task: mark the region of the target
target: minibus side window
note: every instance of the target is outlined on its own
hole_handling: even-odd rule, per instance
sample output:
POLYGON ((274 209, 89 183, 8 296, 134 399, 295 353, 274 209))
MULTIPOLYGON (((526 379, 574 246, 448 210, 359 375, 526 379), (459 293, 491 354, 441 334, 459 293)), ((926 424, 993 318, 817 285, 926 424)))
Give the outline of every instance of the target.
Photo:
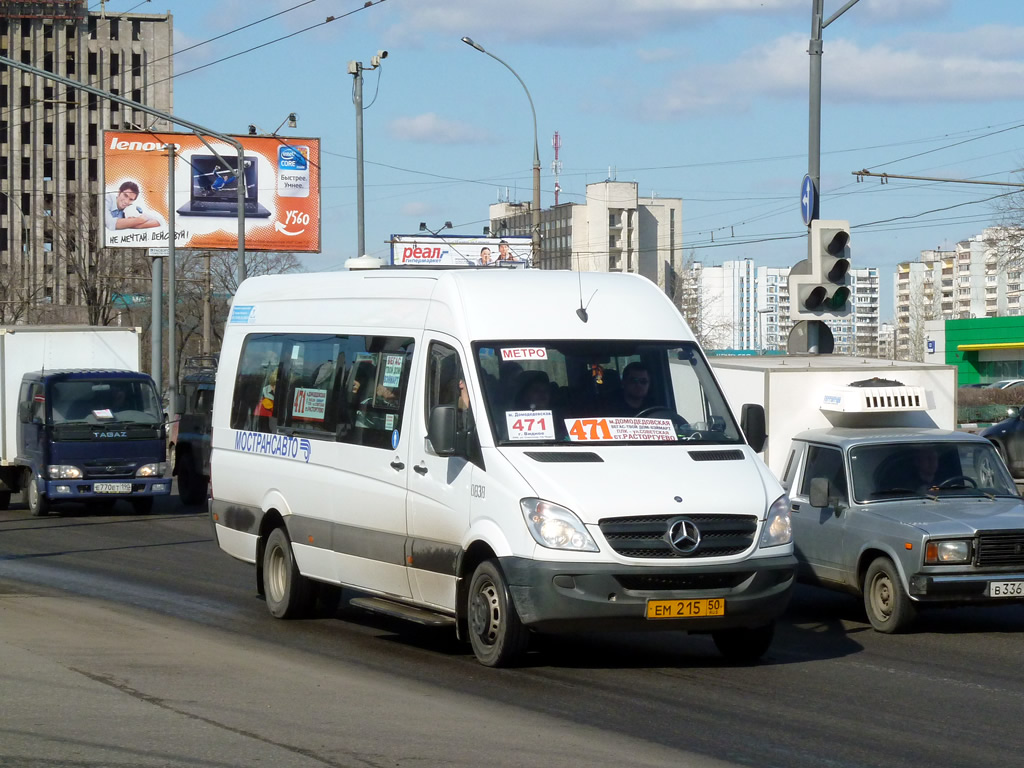
POLYGON ((235 381, 230 422, 231 429, 266 432, 271 430, 271 422, 274 412, 284 339, 282 335, 262 334, 252 334, 247 337, 244 343, 235 381))
POLYGON ((352 346, 351 363, 344 373, 343 384, 334 396, 338 410, 336 439, 340 442, 390 450, 401 435, 402 421, 412 364, 414 348, 414 340, 406 337, 354 337, 349 337, 352 346))
POLYGON ((457 423, 459 431, 465 439, 465 458, 483 468, 482 455, 473 414, 464 368, 456 350, 445 344, 438 342, 432 342, 429 348, 426 385, 427 389, 425 401, 425 424, 429 424, 430 414, 433 408, 439 405, 451 405, 457 407, 457 423))

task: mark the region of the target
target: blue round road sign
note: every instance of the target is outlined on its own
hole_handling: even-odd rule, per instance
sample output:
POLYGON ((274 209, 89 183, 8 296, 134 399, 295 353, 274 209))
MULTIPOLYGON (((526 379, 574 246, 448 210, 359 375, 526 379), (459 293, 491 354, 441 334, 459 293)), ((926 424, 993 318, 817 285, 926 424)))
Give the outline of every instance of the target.
POLYGON ((809 226, 814 217, 816 205, 816 192, 815 187, 811 178, 808 173, 803 179, 801 186, 800 206, 802 218, 805 225, 809 226))

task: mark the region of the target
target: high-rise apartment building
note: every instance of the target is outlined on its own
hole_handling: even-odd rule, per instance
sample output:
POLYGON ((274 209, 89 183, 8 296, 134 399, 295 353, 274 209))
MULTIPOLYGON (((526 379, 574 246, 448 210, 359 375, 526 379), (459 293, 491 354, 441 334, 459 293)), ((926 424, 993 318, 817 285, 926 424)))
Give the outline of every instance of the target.
POLYGON ((1002 228, 986 228, 980 235, 958 243, 953 250, 923 250, 918 261, 899 263, 894 277, 895 321, 896 328, 895 352, 898 359, 921 359, 926 321, 1021 315, 1021 280, 1024 269, 1020 255, 1021 232, 1002 228))
MULTIPOLYGON (((102 132, 105 128, 170 130, 172 126, 138 111, 39 76, 5 66, 0 73, 0 277, 0 318, 3 322, 88 321, 87 305, 96 303, 97 288, 126 268, 102 248, 99 211, 102 188, 102 132)), ((172 19, 169 14, 90 13, 85 0, 43 0, 23 2, 0 1, 0 55, 168 112, 172 112, 172 19)))
MULTIPOLYGON (((542 249, 540 259, 535 258, 536 265, 548 269, 568 269, 580 271, 629 272, 647 277, 675 297, 683 259, 682 240, 682 200, 677 198, 639 197, 636 182, 605 181, 586 185, 586 203, 571 203, 541 210, 542 249)), ((493 236, 531 234, 531 207, 529 203, 498 203, 490 206, 490 231, 493 236)))
MULTIPOLYGON (((740 350, 786 351, 789 334, 793 327, 790 317, 790 299, 788 285, 789 268, 757 267, 751 259, 724 262, 720 267, 703 267, 700 271, 700 291, 705 306, 700 321, 708 332, 706 336, 714 347, 740 350)), ((879 280, 877 267, 850 269, 851 311, 847 317, 825 319, 833 334, 836 354, 867 356, 878 356, 879 280)))

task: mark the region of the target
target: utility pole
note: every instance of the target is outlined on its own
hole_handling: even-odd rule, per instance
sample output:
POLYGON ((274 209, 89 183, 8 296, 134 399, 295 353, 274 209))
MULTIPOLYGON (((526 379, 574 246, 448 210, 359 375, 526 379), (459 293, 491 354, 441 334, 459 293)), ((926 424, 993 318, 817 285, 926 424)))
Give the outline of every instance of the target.
MULTIPOLYGON (((365 256, 364 182, 363 173, 364 164, 363 157, 363 100, 362 96, 363 86, 363 73, 368 67, 357 61, 349 61, 348 66, 348 71, 354 78, 352 99, 355 106, 356 124, 356 171, 357 193, 357 257, 365 256)), ((388 56, 388 51, 381 50, 371 58, 371 64, 368 69, 372 71, 380 66, 382 60, 388 56)))
POLYGON ((168 209, 169 236, 168 241, 168 380, 167 392, 169 408, 176 412, 177 375, 176 354, 176 282, 175 223, 174 188, 176 149, 174 144, 170 143, 165 145, 168 151, 169 173, 168 193, 172 203, 168 209))
POLYGON ((211 355, 211 339, 212 335, 211 318, 212 284, 211 257, 208 251, 205 258, 204 292, 203 315, 203 342, 202 349, 204 355, 211 355))

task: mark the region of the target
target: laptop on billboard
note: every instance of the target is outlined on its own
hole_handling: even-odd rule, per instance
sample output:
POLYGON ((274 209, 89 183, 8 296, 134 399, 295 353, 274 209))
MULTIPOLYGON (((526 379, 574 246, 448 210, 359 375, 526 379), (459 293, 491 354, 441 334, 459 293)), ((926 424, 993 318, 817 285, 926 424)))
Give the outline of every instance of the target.
MULTIPOLYGON (((177 214, 189 216, 237 217, 238 176, 237 172, 238 156, 224 156, 227 167, 214 155, 194 154, 191 158, 191 181, 190 200, 177 210, 177 214)), ((245 192, 244 212, 246 217, 265 218, 270 216, 270 211, 258 202, 258 178, 256 157, 245 156, 243 161, 245 192)))

